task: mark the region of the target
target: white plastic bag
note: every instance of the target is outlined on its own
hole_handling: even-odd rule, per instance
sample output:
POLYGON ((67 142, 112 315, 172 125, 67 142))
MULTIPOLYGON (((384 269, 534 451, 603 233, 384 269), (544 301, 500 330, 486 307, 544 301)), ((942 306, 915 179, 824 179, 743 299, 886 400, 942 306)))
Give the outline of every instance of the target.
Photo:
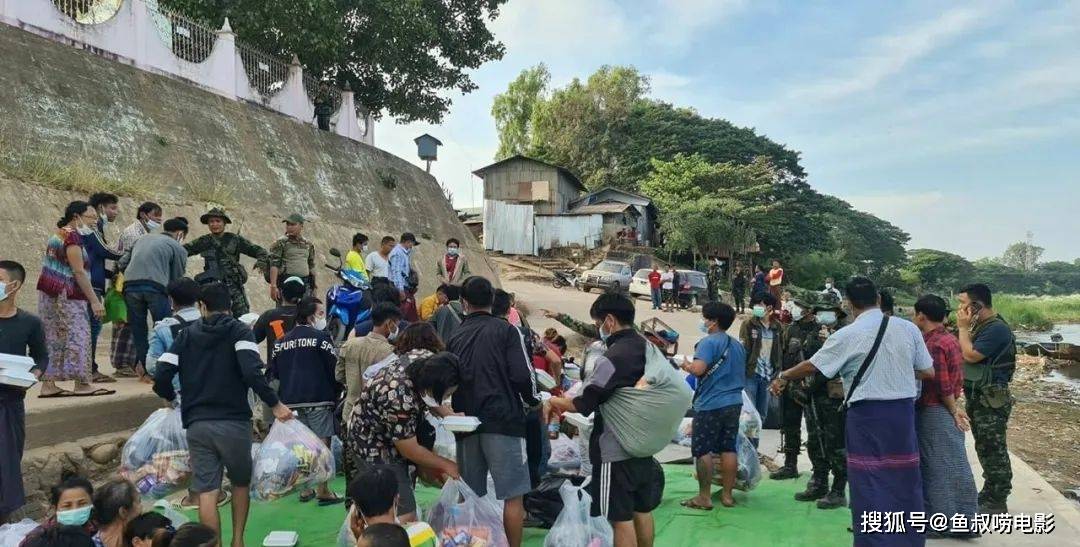
POLYGON ((294 419, 286 422, 276 420, 260 447, 254 462, 251 484, 251 497, 259 501, 267 501, 279 498, 289 493, 295 488, 307 488, 332 479, 336 472, 332 451, 308 428, 298 420, 294 419))
POLYGON ((440 420, 427 413, 426 418, 429 423, 433 428, 435 433, 434 452, 438 455, 447 459, 456 461, 456 439, 454 435, 445 428, 440 420))
POLYGON ((567 480, 560 487, 560 493, 563 503, 563 508, 545 539, 544 547, 613 547, 613 531, 608 521, 602 517, 590 517, 591 499, 585 488, 590 481, 591 477, 578 486, 567 480))
POLYGON ((566 469, 579 469, 582 463, 582 458, 579 447, 577 442, 565 435, 560 433, 558 438, 551 440, 551 455, 548 462, 549 467, 561 470, 566 469))
POLYGON ((672 442, 679 445, 688 447, 692 445, 692 432, 693 418, 683 418, 678 430, 672 440, 672 442))
POLYGON ((158 499, 169 495, 187 486, 191 477, 191 466, 186 433, 183 427, 180 410, 173 408, 164 408, 153 412, 127 441, 121 450, 120 475, 135 483, 142 496, 152 499, 158 499))
POLYGON ((745 391, 742 391, 742 406, 739 423, 739 432, 750 439, 758 439, 762 425, 761 417, 753 403, 745 391))
POLYGON ((735 484, 733 488, 744 491, 749 491, 755 488, 762 478, 761 466, 756 449, 748 438, 740 432, 737 438, 737 456, 738 464, 735 484))
POLYGON ((153 504, 154 510, 170 520, 172 528, 177 528, 191 521, 187 516, 175 509, 172 504, 165 500, 159 500, 153 504))
POLYGON ((350 524, 354 514, 355 509, 351 506, 339 531, 336 544, 337 547, 355 547, 357 543, 357 539, 354 535, 350 524))
POLYGON ((428 522, 437 533, 439 545, 482 545, 486 547, 508 547, 509 544, 504 531, 502 518, 491 504, 477 496, 463 480, 449 480, 444 486, 437 502, 431 509, 428 522))
POLYGON ((38 523, 30 519, 24 519, 16 523, 6 524, 0 527, 0 547, 17 547, 29 533, 38 527, 38 523))

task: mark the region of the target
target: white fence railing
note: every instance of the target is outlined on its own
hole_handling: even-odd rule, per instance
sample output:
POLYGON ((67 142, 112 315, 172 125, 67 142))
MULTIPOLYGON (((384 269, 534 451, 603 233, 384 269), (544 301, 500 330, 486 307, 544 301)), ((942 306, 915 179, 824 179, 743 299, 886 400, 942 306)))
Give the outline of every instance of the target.
MULTIPOLYGON (((0 0, 0 21, 40 35, 102 54, 145 70, 189 81, 212 92, 232 99, 257 103, 306 123, 313 123, 314 100, 319 82, 305 73, 295 57, 288 62, 238 42, 227 20, 219 30, 159 6, 157 0, 0 0)), ((331 119, 331 131, 348 138, 373 145, 373 125, 370 113, 356 101, 352 90, 330 89, 334 112, 331 119)))

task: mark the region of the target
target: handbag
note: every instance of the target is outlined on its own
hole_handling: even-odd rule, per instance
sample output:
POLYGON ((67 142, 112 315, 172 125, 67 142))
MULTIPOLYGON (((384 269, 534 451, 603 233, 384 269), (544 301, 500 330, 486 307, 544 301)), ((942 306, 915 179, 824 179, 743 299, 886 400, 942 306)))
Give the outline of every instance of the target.
POLYGON ((851 399, 854 393, 872 362, 876 356, 886 331, 890 316, 884 315, 873 344, 870 350, 853 379, 852 384, 840 408, 845 409, 849 407, 851 399))

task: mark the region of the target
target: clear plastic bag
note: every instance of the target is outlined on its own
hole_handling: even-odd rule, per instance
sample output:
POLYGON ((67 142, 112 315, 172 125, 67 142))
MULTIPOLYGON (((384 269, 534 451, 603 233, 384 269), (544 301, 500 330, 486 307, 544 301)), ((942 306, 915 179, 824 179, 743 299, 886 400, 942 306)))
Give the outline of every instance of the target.
POLYGON ((762 478, 761 466, 756 449, 751 442, 744 434, 740 433, 737 438, 737 456, 738 464, 734 488, 743 491, 749 491, 755 488, 762 478))
POLYGON ((430 512, 429 523, 437 534, 439 545, 446 547, 481 545, 485 547, 508 547, 509 543, 504 532, 502 516, 498 514, 492 504, 480 498, 461 480, 449 480, 444 486, 438 500, 430 512))
POLYGON ((745 391, 742 391, 742 406, 739 423, 739 432, 750 439, 758 439, 762 425, 761 417, 753 403, 745 391))
POLYGON ((357 543, 357 539, 353 532, 350 524, 354 514, 354 508, 350 507, 343 522, 338 534, 336 544, 337 547, 355 547, 357 543))
POLYGON ((577 442, 565 435, 560 433, 557 439, 551 440, 551 455, 547 464, 552 468, 561 470, 566 469, 579 469, 582 463, 582 458, 579 447, 577 442))
POLYGON ((585 488, 591 479, 587 479, 579 486, 575 486, 569 481, 565 481, 560 488, 560 493, 563 503, 563 508, 545 539, 544 547, 613 547, 613 531, 607 520, 602 517, 590 517, 591 498, 585 488))
POLYGON ((293 419, 286 422, 275 421, 257 454, 254 463, 251 485, 251 497, 258 501, 266 501, 276 499, 286 495, 295 488, 307 488, 332 479, 336 472, 332 451, 308 428, 297 420, 293 419))
POLYGON ((342 440, 336 435, 331 438, 331 449, 336 469, 339 470, 344 469, 344 448, 342 440))
POLYGON ((187 440, 179 409, 165 408, 153 412, 127 441, 124 445, 121 454, 120 475, 136 484, 142 496, 152 499, 158 499, 169 495, 187 486, 191 477, 191 466, 187 440))
POLYGON ((5 524, 0 527, 0 547, 18 547, 27 535, 39 526, 38 523, 30 519, 24 519, 16 523, 5 524))

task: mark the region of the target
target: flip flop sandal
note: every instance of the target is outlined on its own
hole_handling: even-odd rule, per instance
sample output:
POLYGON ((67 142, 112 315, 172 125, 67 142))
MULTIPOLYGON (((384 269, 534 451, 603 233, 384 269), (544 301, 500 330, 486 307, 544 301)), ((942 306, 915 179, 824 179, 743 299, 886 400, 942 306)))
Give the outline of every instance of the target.
POLYGON ((344 498, 340 497, 335 493, 333 498, 318 498, 318 505, 321 507, 334 505, 342 503, 345 501, 344 498))
POLYGON ((110 395, 115 393, 117 391, 103 388, 99 388, 89 392, 73 392, 75 397, 89 397, 110 395))
POLYGON ((312 501, 317 496, 316 491, 312 490, 310 491, 301 493, 299 496, 299 502, 306 503, 312 501))
POLYGON ((232 495, 231 491, 223 491, 223 496, 218 501, 217 506, 222 507, 229 503, 232 499, 232 495))
POLYGON ((38 395, 38 398, 58 398, 73 397, 77 395, 72 391, 62 389, 56 392, 48 394, 42 394, 38 395))
POLYGON ((114 377, 100 373, 96 373, 93 377, 91 381, 94 383, 114 383, 117 381, 114 377))
POLYGON ((714 507, 701 505, 696 502, 692 499, 688 499, 680 502, 680 506, 690 509, 701 511, 711 511, 714 507))

